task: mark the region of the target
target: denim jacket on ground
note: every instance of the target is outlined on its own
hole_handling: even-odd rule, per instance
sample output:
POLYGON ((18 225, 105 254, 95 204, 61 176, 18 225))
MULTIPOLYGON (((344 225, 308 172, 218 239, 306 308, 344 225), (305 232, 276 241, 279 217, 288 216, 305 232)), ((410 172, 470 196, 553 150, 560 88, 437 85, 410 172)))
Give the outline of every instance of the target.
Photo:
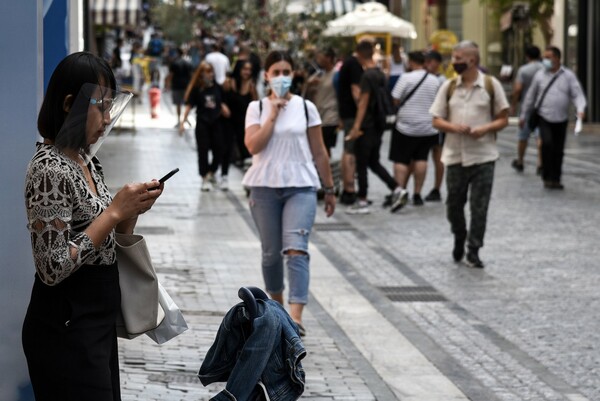
POLYGON ((198 374, 203 386, 216 382, 227 382, 226 388, 211 399, 215 401, 247 401, 255 394, 255 388, 260 379, 271 401, 296 401, 304 391, 305 374, 300 361, 306 356, 306 352, 293 321, 282 306, 278 302, 271 300, 257 300, 258 314, 253 323, 253 328, 250 334, 244 327, 248 321, 243 303, 236 304, 225 316, 219 328, 215 341, 209 350, 198 374))

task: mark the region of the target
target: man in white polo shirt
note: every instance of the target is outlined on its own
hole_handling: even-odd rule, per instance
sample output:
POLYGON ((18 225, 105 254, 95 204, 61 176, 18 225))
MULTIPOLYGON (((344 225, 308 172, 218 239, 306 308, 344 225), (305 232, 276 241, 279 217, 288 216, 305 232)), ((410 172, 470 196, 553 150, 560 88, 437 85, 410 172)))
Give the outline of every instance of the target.
POLYGON ((482 247, 486 227, 487 213, 493 184, 495 161, 500 157, 496 145, 496 132, 504 128, 508 123, 509 104, 503 89, 498 80, 482 73, 478 68, 480 59, 478 46, 472 41, 462 41, 454 48, 452 56, 453 68, 460 76, 443 83, 429 112, 433 115, 433 126, 446 134, 442 155, 442 161, 447 168, 446 183, 448 192, 447 203, 447 215, 454 238, 453 258, 457 262, 463 259, 465 243, 468 240, 467 264, 472 267, 483 268, 483 263, 479 257, 478 250, 482 247), (464 210, 469 192, 471 218, 468 233, 464 210))

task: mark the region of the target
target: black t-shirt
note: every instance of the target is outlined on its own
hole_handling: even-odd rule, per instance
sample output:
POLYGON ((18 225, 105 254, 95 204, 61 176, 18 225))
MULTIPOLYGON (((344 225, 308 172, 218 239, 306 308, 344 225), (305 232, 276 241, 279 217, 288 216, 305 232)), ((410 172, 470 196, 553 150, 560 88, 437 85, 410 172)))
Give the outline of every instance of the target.
POLYGON ((385 88, 386 78, 382 71, 378 68, 374 67, 375 68, 369 68, 365 70, 361 78, 360 85, 361 93, 369 93, 369 102, 361 127, 364 129, 374 127, 374 116, 376 105, 376 91, 380 88, 385 88))
POLYGON ((356 116, 356 104, 352 96, 351 84, 359 85, 363 74, 363 69, 356 57, 352 56, 345 60, 339 72, 339 79, 338 83, 339 87, 338 94, 338 105, 340 118, 344 119, 353 118, 356 116))
POLYGON ((221 107, 223 96, 221 87, 216 83, 211 86, 207 87, 202 90, 198 88, 194 88, 191 92, 188 100, 188 104, 196 108, 197 114, 197 119, 209 123, 215 122, 219 117, 221 113, 221 107))
POLYGON ((191 78, 193 67, 189 62, 182 58, 178 58, 170 64, 169 70, 172 74, 171 87, 174 90, 185 90, 191 78))

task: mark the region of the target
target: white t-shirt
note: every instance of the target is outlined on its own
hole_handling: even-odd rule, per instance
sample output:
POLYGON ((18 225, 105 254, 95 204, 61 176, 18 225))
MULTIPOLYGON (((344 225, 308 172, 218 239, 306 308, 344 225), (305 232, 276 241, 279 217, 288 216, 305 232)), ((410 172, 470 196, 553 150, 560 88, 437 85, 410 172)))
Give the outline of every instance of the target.
POLYGON ((226 79, 226 74, 230 68, 230 64, 229 60, 227 56, 219 52, 211 52, 206 55, 205 60, 208 63, 213 67, 215 76, 215 80, 219 85, 223 85, 226 79))
MULTIPOLYGON (((312 102, 306 100, 306 106, 308 113, 308 125, 302 98, 294 95, 285 107, 279 113, 274 126, 272 136, 264 149, 253 156, 251 166, 246 173, 241 184, 250 187, 267 187, 274 188, 297 187, 307 187, 320 188, 320 182, 314 163, 308 139, 307 127, 313 127, 321 125, 321 119, 316 107, 312 102)), ((271 103, 267 97, 250 103, 246 115, 245 126, 263 125, 270 116, 271 112, 271 103), (259 102, 262 102, 262 112, 260 112, 259 102)))

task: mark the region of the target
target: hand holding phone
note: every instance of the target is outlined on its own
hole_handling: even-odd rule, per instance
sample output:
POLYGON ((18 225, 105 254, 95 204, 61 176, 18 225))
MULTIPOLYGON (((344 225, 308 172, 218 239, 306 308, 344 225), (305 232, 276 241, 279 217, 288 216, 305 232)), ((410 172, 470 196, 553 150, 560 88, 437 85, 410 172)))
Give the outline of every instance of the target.
MULTIPOLYGON (((174 169, 161 178, 159 179, 159 183, 161 184, 168 180, 170 178, 179 171, 179 168, 176 168, 174 169)), ((148 191, 156 190, 161 186, 155 186, 157 187, 149 188, 148 191)))

